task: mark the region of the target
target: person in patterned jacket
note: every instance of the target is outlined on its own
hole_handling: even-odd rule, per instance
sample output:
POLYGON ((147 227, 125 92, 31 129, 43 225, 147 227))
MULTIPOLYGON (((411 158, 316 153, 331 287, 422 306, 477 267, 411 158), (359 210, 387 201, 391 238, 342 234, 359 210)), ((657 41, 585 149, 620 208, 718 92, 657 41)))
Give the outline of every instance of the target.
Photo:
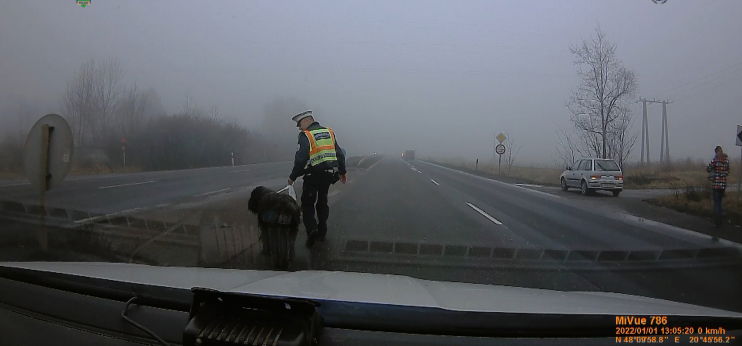
POLYGON ((712 197, 714 205, 714 222, 717 227, 721 227, 723 211, 722 206, 723 198, 727 183, 727 177, 729 173, 729 162, 727 154, 723 152, 722 146, 717 146, 715 149, 715 155, 713 159, 707 167, 707 171, 709 174, 709 179, 712 184, 712 197))

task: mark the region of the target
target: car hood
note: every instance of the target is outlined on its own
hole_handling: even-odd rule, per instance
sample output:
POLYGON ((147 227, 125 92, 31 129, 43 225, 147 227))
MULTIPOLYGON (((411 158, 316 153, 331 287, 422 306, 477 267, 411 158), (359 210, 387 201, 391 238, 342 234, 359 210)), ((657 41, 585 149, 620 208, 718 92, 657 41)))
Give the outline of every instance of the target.
POLYGON ((162 267, 137 264, 84 262, 0 262, 0 266, 74 275, 132 283, 187 289, 194 287, 212 288, 219 291, 311 299, 437 308, 460 311, 523 313, 639 315, 651 314, 730 317, 742 318, 740 313, 653 298, 606 292, 572 292, 505 286, 422 280, 400 275, 395 275, 326 271, 301 271, 291 272, 180 267, 162 267))

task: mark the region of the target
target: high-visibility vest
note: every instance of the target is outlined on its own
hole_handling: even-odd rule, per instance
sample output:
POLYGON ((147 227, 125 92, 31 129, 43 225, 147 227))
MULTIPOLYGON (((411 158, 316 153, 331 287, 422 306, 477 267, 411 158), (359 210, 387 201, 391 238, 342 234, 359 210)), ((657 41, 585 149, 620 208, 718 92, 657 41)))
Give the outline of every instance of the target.
POLYGON ((309 140, 310 147, 309 154, 309 166, 316 166, 324 162, 330 162, 337 161, 337 155, 335 149, 335 138, 334 131, 329 128, 322 128, 324 129, 308 130, 303 131, 309 140))

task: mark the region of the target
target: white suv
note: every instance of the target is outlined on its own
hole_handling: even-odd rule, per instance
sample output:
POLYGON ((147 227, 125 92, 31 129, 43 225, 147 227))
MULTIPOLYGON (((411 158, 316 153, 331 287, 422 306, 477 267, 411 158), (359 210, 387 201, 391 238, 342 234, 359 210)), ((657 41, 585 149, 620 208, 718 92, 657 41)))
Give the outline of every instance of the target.
POLYGON ((602 190, 611 191, 616 198, 623 189, 623 174, 620 167, 615 161, 610 159, 586 158, 577 161, 574 166, 569 167, 560 175, 560 182, 562 190, 566 191, 571 187, 580 188, 583 195, 587 195, 596 190, 602 190))

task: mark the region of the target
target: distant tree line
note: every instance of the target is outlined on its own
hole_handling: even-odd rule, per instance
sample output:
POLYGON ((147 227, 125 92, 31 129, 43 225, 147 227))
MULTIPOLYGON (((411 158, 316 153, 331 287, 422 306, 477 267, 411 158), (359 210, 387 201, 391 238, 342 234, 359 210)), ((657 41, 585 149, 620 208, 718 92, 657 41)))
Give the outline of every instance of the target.
MULTIPOLYGON (((126 153, 126 166, 149 170, 178 169, 225 165, 238 164, 265 161, 287 160, 291 158, 295 149, 296 131, 288 120, 289 115, 305 106, 302 102, 292 99, 278 99, 266 106, 261 131, 252 132, 243 126, 224 120, 216 106, 205 111, 197 106, 188 97, 183 110, 172 113, 166 112, 155 89, 141 89, 134 85, 125 85, 123 81, 124 72, 118 61, 112 59, 101 62, 90 60, 82 64, 64 90, 61 115, 68 120, 73 130, 75 149, 74 161, 76 166, 83 168, 93 166, 114 169, 124 166, 124 149, 126 153)), ((6 133, 0 140, 0 171, 21 171, 24 133, 6 133)), ((31 115, 34 119, 31 123, 44 114, 31 115)))

